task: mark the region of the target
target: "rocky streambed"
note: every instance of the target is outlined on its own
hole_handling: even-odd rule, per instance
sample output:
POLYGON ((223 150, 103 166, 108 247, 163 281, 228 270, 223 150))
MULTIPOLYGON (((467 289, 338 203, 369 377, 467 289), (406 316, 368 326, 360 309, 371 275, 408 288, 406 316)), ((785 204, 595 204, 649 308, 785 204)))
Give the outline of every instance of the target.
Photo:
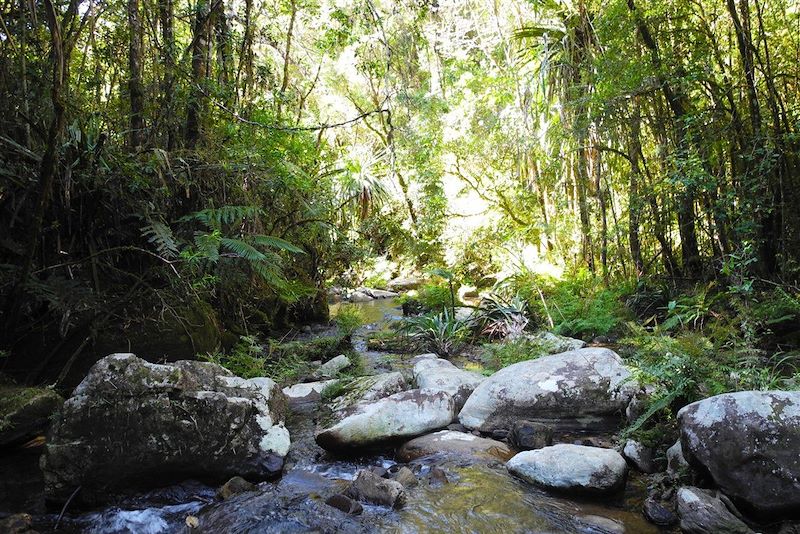
POLYGON ((29 510, 35 514, 0 517, 0 532, 137 532, 567 532, 598 533, 794 531, 800 493, 800 395, 786 392, 745 392, 714 397, 686 407, 680 414, 681 440, 667 451, 649 449, 639 442, 615 442, 615 433, 626 420, 639 416, 643 392, 617 354, 606 348, 581 348, 512 365, 486 379, 430 354, 406 357, 364 352, 369 376, 280 387, 267 378, 244 380, 211 363, 195 362, 155 365, 128 354, 111 355, 98 363, 66 402, 51 429, 38 470, 38 454, 16 454, 16 466, 0 464, 3 474, 26 473, 27 486, 12 504, 10 486, 4 486, 6 512, 29 510))

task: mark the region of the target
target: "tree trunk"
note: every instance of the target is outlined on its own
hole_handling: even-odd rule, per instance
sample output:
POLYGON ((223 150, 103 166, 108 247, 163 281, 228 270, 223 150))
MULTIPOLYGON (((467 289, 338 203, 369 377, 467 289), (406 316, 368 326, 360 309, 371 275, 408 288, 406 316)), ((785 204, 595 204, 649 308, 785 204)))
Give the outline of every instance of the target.
POLYGON ((164 126, 166 148, 169 152, 175 148, 176 140, 174 112, 175 70, 174 10, 172 0, 159 0, 159 14, 161 27, 163 76, 161 86, 162 99, 161 110, 161 115, 164 126))
POLYGON ((185 141, 187 148, 194 149, 201 137, 201 124, 206 104, 205 86, 209 71, 210 31, 210 24, 213 7, 205 0, 199 0, 196 10, 191 49, 191 68, 192 74, 191 87, 187 110, 185 141))
POLYGON ((144 116, 144 93, 142 81, 142 65, 143 59, 142 55, 143 41, 142 27, 139 10, 139 0, 127 0, 127 15, 130 34, 129 47, 129 81, 128 85, 130 108, 130 141, 132 149, 136 149, 142 145, 145 131, 144 116))

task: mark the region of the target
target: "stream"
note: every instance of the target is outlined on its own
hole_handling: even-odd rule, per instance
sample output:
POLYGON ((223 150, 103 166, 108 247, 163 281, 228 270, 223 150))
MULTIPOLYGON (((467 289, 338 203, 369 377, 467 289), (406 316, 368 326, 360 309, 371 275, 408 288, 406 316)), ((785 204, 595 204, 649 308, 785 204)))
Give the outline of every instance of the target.
MULTIPOLYGON (((410 465, 421 481, 417 487, 409 490, 407 504, 397 512, 380 506, 365 505, 361 516, 348 516, 323 504, 326 497, 342 491, 361 469, 377 466, 390 470, 395 463, 392 450, 374 452, 365 456, 348 458, 334 457, 314 443, 315 417, 319 407, 314 403, 292 404, 292 413, 287 423, 293 442, 280 481, 260 483, 259 494, 245 494, 221 503, 215 500, 216 487, 193 481, 129 497, 101 510, 72 514, 68 512, 60 519, 57 532, 158 534, 189 531, 186 518, 210 513, 218 521, 205 532, 329 532, 456 533, 529 533, 562 532, 597 534, 662 532, 645 520, 640 511, 646 493, 646 480, 631 472, 625 492, 613 497, 592 501, 554 496, 510 476, 500 462, 432 457, 420 459, 410 465), (341 521, 329 524, 330 529, 308 530, 306 519, 319 521, 320 505, 341 521), (433 484, 424 476, 435 466, 447 473, 448 483, 433 484)), ((368 323, 354 335, 354 346, 364 359, 367 372, 382 372, 407 367, 399 356, 366 350, 366 336, 403 313, 392 300, 378 300, 366 303, 333 305, 331 310, 334 315, 339 306, 357 306, 368 323)), ((16 511, 8 507, 41 500, 41 481, 37 482, 36 455, 29 452, 22 457, 0 459, 0 478, 5 478, 0 487, 0 512, 16 511), (16 472, 24 473, 16 480, 20 491, 14 492, 15 480, 4 477, 16 472)), ((34 526, 41 532, 52 532, 58 515, 45 513, 34 517, 34 526)))

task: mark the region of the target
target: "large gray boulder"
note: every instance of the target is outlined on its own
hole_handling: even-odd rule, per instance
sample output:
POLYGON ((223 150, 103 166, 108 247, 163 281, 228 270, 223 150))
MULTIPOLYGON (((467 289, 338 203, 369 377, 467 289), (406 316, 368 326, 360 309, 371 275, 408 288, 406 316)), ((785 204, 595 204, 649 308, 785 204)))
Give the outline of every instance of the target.
POLYGON ((112 354, 96 363, 65 404, 50 433, 42 460, 46 497, 52 501, 64 501, 80 485, 78 499, 86 504, 102 502, 115 492, 132 488, 157 486, 192 477, 224 481, 236 475, 255 480, 263 480, 279 474, 290 445, 289 433, 284 425, 285 397, 276 383, 267 378, 242 379, 211 362, 181 361, 165 365, 152 364, 131 354, 112 354))
POLYGON ((335 397, 328 400, 327 408, 333 411, 339 411, 357 403, 375 401, 403 391, 407 389, 407 383, 401 372, 391 372, 374 375, 364 376, 351 379, 343 379, 338 383, 339 394, 335 397))
POLYGON ((561 491, 596 494, 615 492, 624 486, 627 474, 627 465, 624 458, 616 450, 568 444, 559 444, 548 447, 519 453, 508 461, 506 465, 509 472, 527 481, 545 488, 561 491))
POLYGON ((300 383, 289 386, 283 388, 283 392, 289 402, 320 401, 322 392, 327 388, 338 381, 335 379, 321 381, 300 383))
POLYGON ((800 392, 766 391, 746 391, 715 396, 686 406, 678 414, 681 432, 682 451, 689 463, 708 472, 718 487, 739 506, 750 512, 773 519, 780 516, 796 515, 800 509, 800 392))
POLYGON ((18 444, 45 433, 50 423, 51 417, 62 405, 64 401, 55 391, 45 388, 28 388, 17 386, 5 386, 0 383, 0 447, 18 444))
POLYGON ((460 411, 466 401, 475 389, 485 378, 479 374, 460 369, 447 360, 439 358, 428 358, 417 361, 413 368, 414 379, 418 387, 424 389, 432 389, 446 392, 453 397, 456 407, 456 411, 460 411))
POLYGON ((468 433, 446 430, 421 436, 413 439, 404 444, 397 452, 397 459, 402 462, 409 462, 422 457, 434 455, 455 456, 461 458, 469 458, 498 459, 504 461, 509 459, 514 455, 507 445, 496 440, 480 437, 468 433))
POLYGON ((416 389, 394 394, 373 402, 367 401, 358 403, 333 414, 333 421, 317 433, 315 437, 317 443, 323 448, 334 451, 362 447, 367 447, 399 439, 413 437, 445 427, 452 421, 454 410, 453 398, 445 392, 416 389))
POLYGON ((678 515, 680 519, 680 525, 682 532, 689 534, 752 534, 753 532, 748 526, 727 509, 723 501, 710 491, 692 487, 683 487, 678 490, 676 498, 678 515))
POLYGON ((459 415, 461 425, 487 433, 497 429, 509 429, 515 421, 522 419, 549 424, 556 430, 582 430, 603 431, 616 429, 629 402, 638 388, 630 373, 616 353, 606 348, 586 348, 517 363, 502 369, 482 382, 468 399, 459 415))

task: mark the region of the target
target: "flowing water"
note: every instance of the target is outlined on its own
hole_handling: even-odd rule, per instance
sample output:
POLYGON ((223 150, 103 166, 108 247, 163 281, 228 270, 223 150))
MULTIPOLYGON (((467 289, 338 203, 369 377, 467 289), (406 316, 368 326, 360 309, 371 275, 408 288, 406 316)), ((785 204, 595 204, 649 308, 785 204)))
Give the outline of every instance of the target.
MULTIPOLYGON (((342 491, 361 469, 376 466, 388 469, 395 464, 392 450, 380 451, 356 458, 337 458, 320 449, 314 441, 316 404, 296 404, 287 423, 293 442, 281 481, 260 484, 259 493, 215 504, 215 488, 191 481, 168 488, 133 496, 100 510, 72 515, 68 513, 60 520, 59 532, 158 534, 187 531, 186 516, 210 517, 216 512, 217 523, 208 532, 308 532, 306 525, 318 523, 320 506, 339 519, 313 531, 416 533, 538 533, 565 532, 597 534, 660 532, 657 528, 646 522, 639 511, 646 492, 644 479, 632 476, 623 494, 591 500, 581 500, 554 496, 513 478, 500 463, 463 459, 431 458, 419 460, 412 465, 421 483, 409 492, 407 504, 399 512, 365 504, 362 516, 347 516, 322 504, 325 497, 342 491), (433 466, 444 470, 450 482, 443 484, 427 482, 426 475, 433 466)), ((365 338, 369 332, 386 327, 387 323, 401 313, 397 304, 389 299, 359 304, 346 304, 342 306, 357 306, 369 324, 357 333, 355 343, 370 368, 380 370, 399 366, 400 360, 392 355, 367 352, 365 338)), ((56 515, 39 515, 34 523, 43 531, 51 530, 56 520, 56 515)))

